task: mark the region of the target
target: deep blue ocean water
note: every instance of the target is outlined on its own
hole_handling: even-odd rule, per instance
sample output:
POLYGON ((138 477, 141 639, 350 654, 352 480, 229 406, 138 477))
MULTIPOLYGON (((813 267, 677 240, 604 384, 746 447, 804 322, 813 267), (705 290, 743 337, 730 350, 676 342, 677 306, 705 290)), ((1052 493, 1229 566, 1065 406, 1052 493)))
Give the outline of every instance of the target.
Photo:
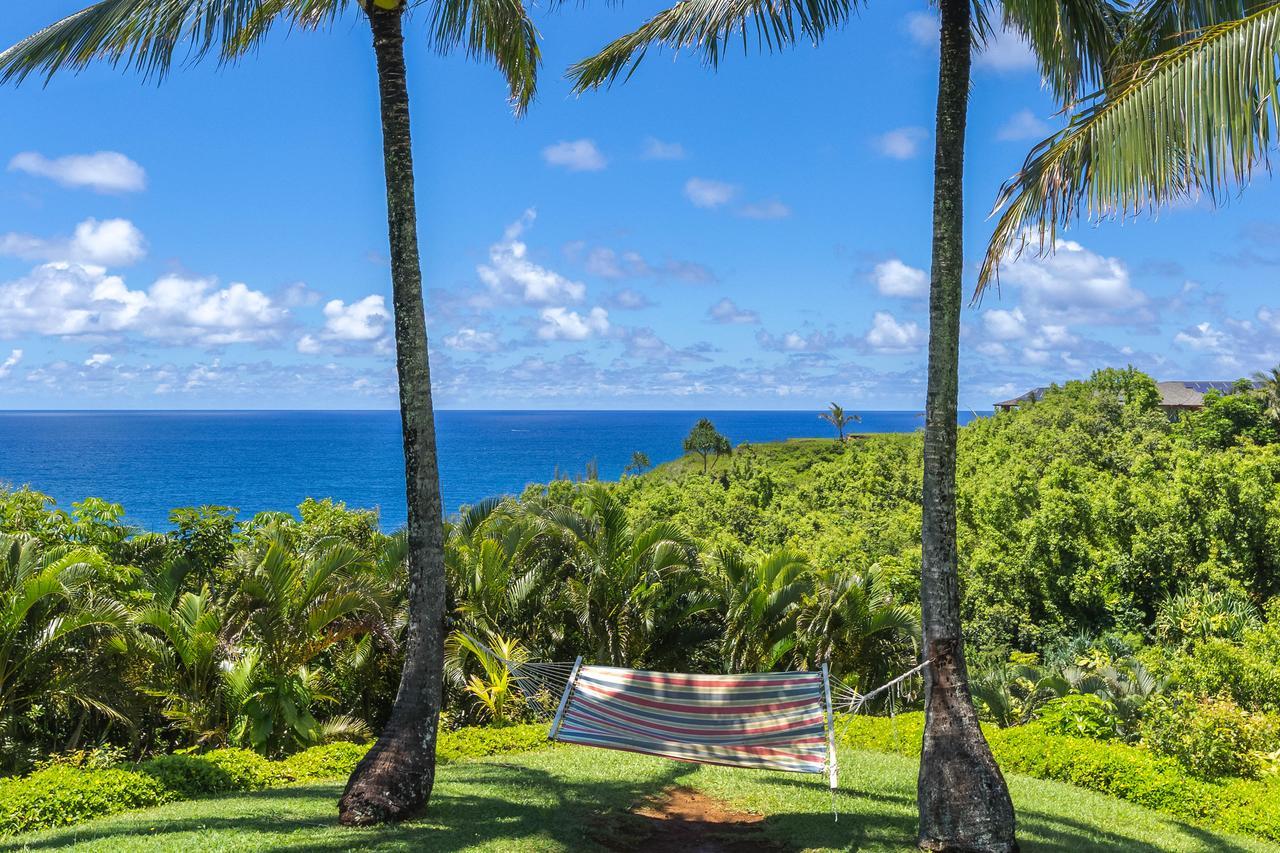
MULTIPOLYGON (((168 530, 168 511, 174 507, 210 504, 238 507, 243 518, 261 510, 293 510, 305 497, 332 497, 354 507, 379 508, 384 529, 399 528, 406 518, 398 412, 112 411, 108 412, 0 412, 0 483, 29 486, 53 496, 62 508, 91 495, 124 504, 129 522, 151 530, 168 530)), ((490 495, 518 493, 527 483, 547 481, 558 472, 581 476, 594 459, 603 479, 617 478, 635 450, 644 451, 655 465, 681 455, 681 440, 703 413, 683 411, 441 411, 437 415, 443 497, 447 512, 490 495)), ((832 428, 811 411, 726 411, 705 413, 734 444, 832 435, 832 428)), ((918 412, 863 412, 858 432, 904 432, 922 427, 918 412)))

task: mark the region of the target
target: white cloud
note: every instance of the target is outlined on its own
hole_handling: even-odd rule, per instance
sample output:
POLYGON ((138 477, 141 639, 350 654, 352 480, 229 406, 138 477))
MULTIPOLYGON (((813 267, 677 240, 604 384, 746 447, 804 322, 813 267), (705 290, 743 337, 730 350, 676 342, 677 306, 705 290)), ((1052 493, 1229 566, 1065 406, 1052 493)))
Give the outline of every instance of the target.
POLYGON ((642 293, 630 288, 624 288, 611 295, 609 302, 613 307, 624 310, 637 310, 647 308, 653 305, 652 301, 642 293))
POLYGON ((683 160, 686 156, 686 151, 680 143, 666 142, 649 136, 644 143, 643 158, 651 160, 683 160))
POLYGON ((997 130, 996 138, 1001 141, 1039 140, 1048 136, 1051 131, 1050 126, 1038 117, 1029 109, 1023 109, 1016 113, 997 130))
POLYGON ((908 14, 905 21, 906 29, 911 40, 922 46, 937 46, 940 35, 940 24, 938 18, 935 14, 917 11, 908 14))
POLYGON ((771 199, 747 204, 740 208, 738 212, 741 216, 752 219, 767 220, 785 218, 791 215, 791 207, 776 199, 771 199))
POLYGON ((904 160, 914 158, 919 153, 922 142, 928 138, 928 132, 923 127, 910 126, 899 128, 889 131, 875 139, 875 145, 878 151, 883 155, 890 158, 904 160))
POLYGON ((495 335, 488 331, 481 331, 471 328, 460 328, 455 333, 445 337, 445 345, 453 349, 476 352, 496 352, 500 347, 495 335))
POLYGON ((708 316, 713 322, 721 324, 754 324, 759 322, 759 317, 756 311, 740 308, 730 299, 726 297, 713 305, 708 310, 708 316))
POLYGON ((708 179, 693 177, 686 182, 684 189, 686 197, 696 206, 702 208, 714 208, 722 206, 733 200, 738 192, 738 187, 729 183, 708 179))
POLYGON ((297 342, 296 348, 299 353, 308 354, 318 354, 324 351, 324 347, 321 341, 311 334, 303 334, 297 342))
POLYGON ((587 254, 586 267, 588 272, 604 278, 617 279, 646 276, 655 272, 638 252, 628 251, 619 253, 612 249, 604 247, 596 247, 587 254))
POLYGON ((92 369, 102 367, 110 363, 113 359, 112 355, 105 353, 93 353, 90 357, 83 362, 83 365, 92 369))
POLYGON ((72 155, 51 159, 35 152, 23 152, 13 157, 8 166, 10 171, 18 171, 51 179, 64 186, 71 187, 85 187, 104 193, 138 192, 146 188, 146 172, 140 165, 120 153, 104 151, 86 155, 72 155))
POLYGON ((391 317, 382 295, 372 294, 348 305, 341 299, 330 300, 322 309, 326 319, 324 336, 332 340, 361 342, 376 341, 384 336, 391 317))
POLYGON ((478 277, 497 295, 518 298, 529 304, 542 304, 567 301, 580 301, 586 293, 585 285, 570 280, 554 271, 534 263, 527 258, 527 246, 520 238, 536 217, 536 210, 529 209, 505 230, 502 240, 489 247, 489 264, 477 266, 478 277))
POLYGON ((570 141, 562 141, 546 147, 542 151, 543 159, 550 165, 563 167, 571 171, 600 171, 606 167, 607 161, 592 139, 581 139, 570 141))
POLYGON ((155 337, 181 339, 191 337, 211 346, 267 340, 278 336, 278 327, 288 314, 285 310, 274 305, 270 297, 241 283, 232 283, 226 288, 214 290, 216 279, 191 279, 168 275, 152 285, 147 294, 147 304, 141 313, 145 333, 155 337))
POLYGON ((537 337, 543 340, 567 340, 578 341, 608 332, 610 326, 607 311, 600 307, 593 308, 583 316, 562 307, 551 307, 543 309, 540 315, 543 324, 537 331, 537 337))
POLYGON ((871 275, 879 292, 883 295, 894 297, 917 298, 927 295, 929 286, 929 276, 924 270, 912 267, 895 258, 876 264, 871 275))
POLYGON ((875 312, 873 319, 873 324, 866 336, 866 343, 878 352, 889 354, 910 352, 918 349, 924 341, 924 334, 916 322, 900 322, 889 312, 875 312))
POLYGON ((1012 340, 1024 337, 1027 333, 1027 320, 1020 307, 1012 310, 991 309, 982 313, 983 324, 988 335, 997 340, 1003 341, 1012 340))
POLYGON ((7 378, 18 363, 22 360, 24 353, 23 349, 13 349, 8 357, 0 365, 0 379, 7 378))
POLYGON ((1258 320, 1270 327, 1273 332, 1280 333, 1280 309, 1273 309, 1267 306, 1262 306, 1257 311, 1257 315, 1258 320))
POLYGON ((1097 324, 1128 325, 1149 322, 1153 319, 1149 298, 1131 285, 1128 269, 1120 259, 1101 256, 1072 241, 1059 241, 1055 254, 1041 258, 1030 251, 1001 270, 1001 283, 1019 288, 1023 298, 1021 306, 1029 319, 1046 324, 1097 324))
POLYGON ((974 55, 974 67, 1001 72, 1015 72, 1035 69, 1037 65, 1035 57, 1025 40, 1018 34, 1002 29, 992 34, 987 43, 974 55))
POLYGON ((1195 351, 1219 353, 1225 351, 1228 339, 1226 335, 1208 322, 1202 322, 1191 328, 1178 332, 1174 338, 1175 344, 1195 351))
POLYGON ((67 238, 43 238, 12 232, 0 235, 0 255, 10 255, 30 260, 67 261, 88 265, 123 266, 136 262, 146 255, 146 241, 141 231, 129 221, 124 219, 97 220, 91 218, 78 223, 72 236, 67 238))
POLYGON ((288 313, 274 304, 269 296, 237 282, 218 290, 216 278, 193 279, 170 275, 159 279, 146 290, 130 290, 121 277, 107 274, 101 267, 61 262, 42 265, 23 278, 0 285, 0 335, 13 336, 32 333, 57 336, 116 335, 131 332, 168 343, 213 346, 275 339, 288 313))

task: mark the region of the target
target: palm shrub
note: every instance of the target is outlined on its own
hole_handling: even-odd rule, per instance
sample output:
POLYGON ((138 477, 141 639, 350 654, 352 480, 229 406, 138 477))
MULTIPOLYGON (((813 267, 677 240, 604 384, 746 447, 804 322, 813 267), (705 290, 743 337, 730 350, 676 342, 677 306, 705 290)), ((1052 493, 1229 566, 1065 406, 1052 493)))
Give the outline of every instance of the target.
POLYGON ((919 612, 916 608, 897 602, 888 580, 878 567, 872 566, 861 573, 835 568, 815 572, 814 591, 804 604, 796 625, 810 666, 828 663, 832 674, 863 690, 874 687, 912 665, 916 655, 915 642, 920 630, 919 612))
POLYGON ((738 551, 720 550, 708 561, 713 573, 712 590, 718 611, 723 614, 724 625, 720 653, 726 672, 766 671, 777 668, 790 668, 797 658, 797 621, 802 607, 813 588, 813 571, 805 557, 789 549, 780 549, 756 561, 748 561, 738 551))
POLYGON ((27 739, 40 716, 55 713, 65 716, 99 714, 124 722, 112 695, 119 687, 104 682, 102 660, 120 648, 108 642, 129 630, 128 612, 122 604, 102 592, 99 575, 108 563, 92 548, 45 547, 35 538, 0 534, 0 741, 7 747, 0 752, 13 770, 31 744, 27 739))
POLYGON ((480 719, 500 725, 504 724, 519 716, 524 703, 522 694, 506 662, 521 663, 528 661, 528 653, 519 641, 491 633, 482 641, 465 632, 453 631, 446 643, 446 673, 453 683, 461 688, 474 703, 480 719))
POLYGON ((196 593, 184 592, 174 600, 161 593, 131 619, 137 630, 133 640, 134 649, 152 665, 147 680, 139 689, 160 701, 163 716, 181 734, 187 745, 200 746, 225 743, 230 723, 225 700, 223 663, 225 659, 228 626, 223 609, 215 603, 207 586, 196 593))
POLYGON ((315 703, 329 698, 316 663, 322 654, 343 641, 373 633, 392 643, 387 623, 392 593, 373 570, 368 554, 338 539, 321 539, 305 550, 293 549, 281 531, 266 532, 255 548, 236 553, 236 559, 244 578, 234 607, 239 617, 230 642, 235 650, 226 678, 243 717, 233 735, 272 755, 293 746, 314 743, 321 728, 312 712, 315 703))
POLYGON ((568 549, 562 590, 584 644, 594 652, 593 658, 618 666, 658 665, 687 657, 688 648, 710 638, 705 621, 698 618, 713 605, 698 571, 697 545, 680 526, 663 521, 638 529, 630 525, 624 506, 608 487, 599 483, 586 486, 582 494, 583 511, 556 502, 531 505, 531 517, 539 528, 538 537, 561 543, 568 549))
POLYGON ((1246 633, 1261 627, 1261 620, 1256 609, 1246 598, 1229 590, 1200 588, 1173 596, 1162 605, 1155 621, 1155 633, 1163 642, 1176 647, 1183 647, 1219 638, 1238 643, 1242 641, 1246 633))

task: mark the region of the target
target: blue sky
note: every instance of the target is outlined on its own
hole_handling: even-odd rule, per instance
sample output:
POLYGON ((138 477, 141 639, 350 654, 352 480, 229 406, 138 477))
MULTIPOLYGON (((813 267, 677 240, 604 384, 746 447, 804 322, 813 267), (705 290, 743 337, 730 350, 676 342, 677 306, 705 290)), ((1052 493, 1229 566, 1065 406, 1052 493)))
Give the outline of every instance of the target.
MULTIPOLYGON (((488 66, 426 52, 411 21, 408 40, 422 245, 437 405, 452 408, 811 408, 833 399, 852 409, 916 408, 923 403, 936 37, 927 5, 883 1, 817 48, 730 57, 716 74, 691 57, 656 53, 628 84, 579 98, 570 95, 561 70, 659 9, 652 2, 535 12, 546 56, 538 100, 523 120, 511 117, 501 77, 488 66)), ((229 69, 209 63, 177 70, 160 87, 108 66, 0 93, 0 408, 389 408, 395 406, 383 190, 372 56, 366 29, 353 14, 327 33, 275 34, 258 54, 229 69)), ((961 404, 978 410, 1028 387, 1132 362, 1161 379, 1232 379, 1280 362, 1276 189, 1264 179, 1220 211, 1191 203, 1152 220, 1075 228, 1054 259, 1024 259, 1004 269, 1002 292, 965 311, 961 404)), ((1056 120, 1024 48, 1006 37, 977 59, 969 128, 967 254, 971 280, 990 229, 985 217, 998 186, 1056 120)), ((5 46, 82 3, 54 0, 7 9, 0 30, 5 46)))

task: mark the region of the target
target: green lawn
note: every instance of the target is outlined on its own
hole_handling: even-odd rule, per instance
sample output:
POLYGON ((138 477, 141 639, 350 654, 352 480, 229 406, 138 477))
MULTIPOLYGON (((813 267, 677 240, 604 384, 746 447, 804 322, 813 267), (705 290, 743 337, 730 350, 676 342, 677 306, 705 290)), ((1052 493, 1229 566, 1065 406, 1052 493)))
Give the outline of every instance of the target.
MULTIPOLYGON (((814 777, 694 766, 609 751, 566 747, 442 766, 428 816, 396 828, 351 831, 337 826, 335 805, 341 783, 299 785, 258 793, 184 802, 71 827, 7 839, 6 849, 136 850, 193 853, 238 850, 333 851, 345 850, 540 851, 601 849, 600 839, 625 849, 628 835, 637 831, 628 807, 673 785, 687 786, 746 810, 768 815, 764 830, 782 849, 817 850, 901 851, 914 849, 916 761, 896 755, 850 751, 841 754, 842 777, 837 799, 840 821, 832 821, 831 798, 823 782, 814 777)), ((1124 802, 1062 784, 1014 776, 1009 781, 1018 811, 1024 852, 1087 853, 1091 851, 1280 851, 1275 845, 1224 836, 1195 828, 1124 802)))
MULTIPOLYGON (((834 431, 832 438, 792 438, 785 441, 751 444, 748 452, 754 455, 758 463, 781 482, 792 483, 803 479, 806 473, 815 463, 838 455, 841 449, 834 439, 834 431)), ((645 476, 657 479, 678 479, 689 473, 701 473, 703 464, 701 457, 693 453, 687 453, 681 457, 659 465, 645 476)), ((731 458, 720 458, 711 473, 722 473, 732 466, 731 458)), ((735 453, 740 452, 740 447, 735 447, 735 453)))

